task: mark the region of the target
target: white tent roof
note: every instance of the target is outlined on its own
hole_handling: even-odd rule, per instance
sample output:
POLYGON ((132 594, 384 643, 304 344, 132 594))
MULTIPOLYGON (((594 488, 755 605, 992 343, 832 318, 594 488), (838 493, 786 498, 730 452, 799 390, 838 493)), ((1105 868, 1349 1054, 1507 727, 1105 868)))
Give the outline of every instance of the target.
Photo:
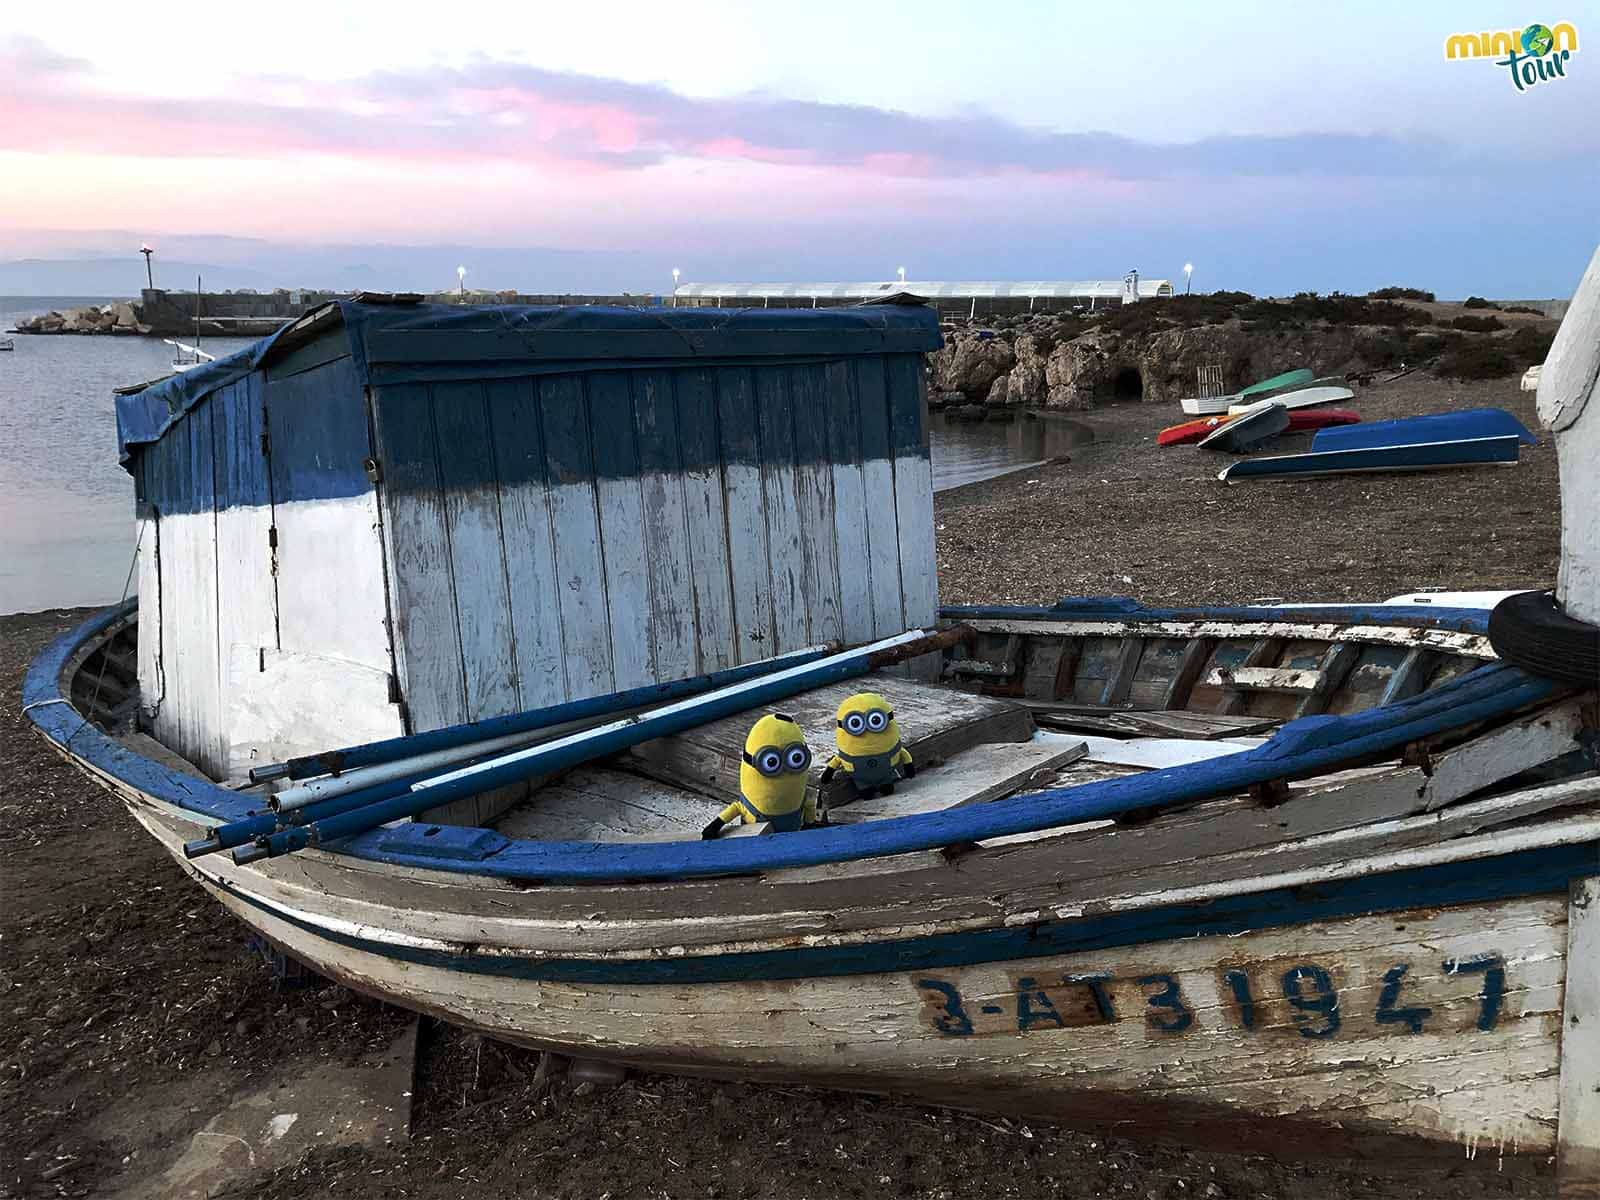
MULTIPOLYGON (((1045 298, 1120 299, 1124 289, 1120 280, 1054 281, 924 281, 780 283, 724 282, 690 283, 679 285, 672 294, 680 298, 787 299, 866 299, 904 292, 926 299, 1011 298, 1045 298)), ((1140 298, 1160 298, 1174 294, 1169 280, 1140 279, 1138 287, 1140 298)))

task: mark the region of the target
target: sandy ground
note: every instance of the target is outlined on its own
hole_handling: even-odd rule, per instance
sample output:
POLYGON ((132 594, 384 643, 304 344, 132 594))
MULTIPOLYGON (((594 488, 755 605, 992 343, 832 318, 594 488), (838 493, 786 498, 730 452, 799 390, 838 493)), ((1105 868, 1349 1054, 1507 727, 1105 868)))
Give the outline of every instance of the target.
MULTIPOLYGON (((133 1191, 175 1158, 218 1103, 331 1058, 352 1060, 388 1043, 405 1016, 332 987, 281 990, 240 929, 193 886, 116 805, 47 750, 22 719, 17 691, 28 660, 83 613, 0 617, 0 1196, 117 1195, 133 1191)), ((1127 1143, 1087 1133, 812 1090, 638 1076, 613 1091, 534 1087, 535 1056, 424 1021, 411 1144, 401 1152, 314 1151, 293 1167, 248 1177, 226 1195, 271 1197, 699 1196, 1116 1197, 1151 1200, 1550 1197, 1554 1190, 1548 1165, 1455 1159, 1424 1168, 1336 1161, 1287 1162, 1127 1143)), ((1234 601, 1255 598, 1373 598, 1425 586, 1506 587, 1549 583, 1557 563, 1556 474, 1550 446, 1525 449, 1521 466, 1427 475, 1224 486, 1213 478, 1222 460, 1194 448, 1156 449, 1154 430, 1178 418, 1166 405, 1091 413, 1100 439, 1061 463, 940 496, 937 509, 942 590, 946 600, 1048 601, 1064 594, 1123 593, 1151 601, 1234 601)), ((1422 378, 1363 394, 1358 405, 1369 419, 1489 403, 1509 408, 1533 426, 1531 400, 1510 383, 1454 385, 1422 378)))

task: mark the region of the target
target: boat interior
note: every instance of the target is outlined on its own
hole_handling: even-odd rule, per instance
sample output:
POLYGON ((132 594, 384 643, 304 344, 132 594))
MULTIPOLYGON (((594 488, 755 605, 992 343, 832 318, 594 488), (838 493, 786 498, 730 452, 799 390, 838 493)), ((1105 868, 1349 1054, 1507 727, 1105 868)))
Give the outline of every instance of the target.
MULTIPOLYGON (((1422 696, 1494 660, 1486 637, 1437 624, 1385 620, 1370 607, 1359 620, 1337 615, 1347 610, 1241 610, 1225 621, 1202 610, 1176 614, 1129 607, 1078 613, 1065 601, 1059 610, 946 609, 942 623, 964 625, 970 636, 945 652, 863 678, 818 687, 775 706, 798 722, 814 755, 810 780, 828 824, 846 826, 940 811, 1224 758, 1266 745, 1283 724, 1308 717, 1343 717, 1422 696), (888 794, 859 800, 842 778, 820 782, 833 745, 836 709, 845 697, 867 689, 887 698, 918 771, 888 794)), ((985 841, 985 846, 1155 822, 1188 826, 1210 814, 1249 812, 1258 828, 1251 841, 1270 842, 1409 816, 1590 770, 1576 739, 1584 722, 1574 700, 1557 697, 1541 704, 1540 736, 1504 736, 1491 753, 1473 752, 1469 769, 1450 770, 1452 747, 1504 731, 1509 721, 1458 729, 1388 754, 1206 800, 985 841)), ((509 839, 569 842, 654 842, 698 839, 708 819, 738 796, 741 751, 758 710, 734 714, 553 777, 481 794, 421 814, 422 823, 489 828, 509 839)), ((203 778, 203 773, 137 729, 136 613, 85 647, 67 669, 72 704, 133 751, 203 778)), ((766 825, 729 826, 723 837, 761 836, 766 825)), ((247 795, 279 785, 216 781, 247 795)))

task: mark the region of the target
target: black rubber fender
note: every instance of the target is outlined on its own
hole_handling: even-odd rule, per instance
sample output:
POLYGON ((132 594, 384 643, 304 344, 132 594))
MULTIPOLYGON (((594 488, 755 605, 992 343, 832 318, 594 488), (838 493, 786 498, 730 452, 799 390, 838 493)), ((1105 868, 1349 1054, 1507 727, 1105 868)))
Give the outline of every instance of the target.
POLYGON ((1551 592, 1529 591, 1506 597, 1491 612, 1487 631, 1493 649, 1501 659, 1537 675, 1587 689, 1600 687, 1600 627, 1572 618, 1560 608, 1551 592))

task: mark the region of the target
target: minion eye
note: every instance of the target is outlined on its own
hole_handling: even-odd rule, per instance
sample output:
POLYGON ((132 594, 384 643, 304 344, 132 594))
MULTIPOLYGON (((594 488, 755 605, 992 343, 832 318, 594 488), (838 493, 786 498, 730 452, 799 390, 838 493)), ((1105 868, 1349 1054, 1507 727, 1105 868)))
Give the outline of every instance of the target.
POLYGON ((847 732, 858 735, 866 730, 866 719, 859 713, 851 713, 845 718, 844 725, 847 732))
POLYGON ((887 726, 887 717, 882 711, 873 711, 866 716, 866 724, 873 732, 881 731, 887 726))
POLYGON ((808 748, 802 745, 794 745, 787 750, 785 756, 785 764, 790 772, 797 772, 805 770, 809 765, 811 758, 808 748))
POLYGON ((778 750, 771 748, 761 751, 756 757, 756 768, 762 774, 768 776, 775 776, 781 771, 783 764, 783 757, 778 750))

